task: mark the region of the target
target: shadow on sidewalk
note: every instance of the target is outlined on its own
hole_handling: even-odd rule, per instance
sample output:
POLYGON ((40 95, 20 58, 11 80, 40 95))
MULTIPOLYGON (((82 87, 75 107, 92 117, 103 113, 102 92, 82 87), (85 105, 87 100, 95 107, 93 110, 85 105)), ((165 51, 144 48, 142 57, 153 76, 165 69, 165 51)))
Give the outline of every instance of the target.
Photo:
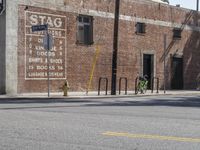
POLYGON ((97 104, 87 104, 84 106, 91 106, 95 107, 100 106, 156 106, 179 107, 196 107, 196 108, 200 107, 200 96, 197 96, 193 97, 181 97, 169 98, 151 99, 151 98, 147 100, 143 101, 125 101, 106 102, 104 102, 97 104))
POLYGON ((26 99, 28 98, 10 99, 0 99, 0 105, 3 104, 11 104, 11 105, 5 108, 0 108, 1 110, 8 109, 21 109, 42 108, 56 108, 63 107, 61 108, 67 107, 65 108, 74 107, 124 107, 149 106, 156 106, 177 107, 188 107, 199 108, 200 106, 200 96, 196 96, 184 97, 178 96, 179 97, 174 97, 146 98, 137 98, 133 97, 121 98, 106 98, 105 100, 97 99, 64 99, 54 98, 48 99, 50 98, 44 98, 40 99, 36 98, 26 99), (32 105, 31 104, 53 104, 51 105, 46 105, 42 106, 32 105), (17 106, 14 104, 29 104, 31 105, 24 105, 26 106, 21 105, 17 106), (54 104, 59 104, 57 105, 52 105, 54 104), (78 105, 74 105, 75 104, 79 104, 78 105), (74 104, 73 105, 69 105, 72 104, 74 104))
POLYGON ((67 98, 69 99, 57 98, 6 98, 4 99, 0 99, 0 104, 31 104, 42 103, 40 104, 44 103, 42 104, 53 103, 82 103, 91 102, 91 100, 83 99, 71 99, 67 98))

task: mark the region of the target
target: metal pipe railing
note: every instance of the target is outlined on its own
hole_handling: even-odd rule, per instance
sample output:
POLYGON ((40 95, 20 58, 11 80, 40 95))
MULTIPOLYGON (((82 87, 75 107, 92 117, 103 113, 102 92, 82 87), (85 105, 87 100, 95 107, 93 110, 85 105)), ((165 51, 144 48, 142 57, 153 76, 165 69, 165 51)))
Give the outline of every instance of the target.
POLYGON ((151 81, 152 85, 151 83, 151 93, 153 93, 154 89, 154 85, 155 79, 157 81, 156 84, 157 82, 157 86, 156 90, 157 88, 157 93, 159 93, 159 78, 157 77, 153 77, 151 81))
POLYGON ((125 80, 125 95, 127 95, 127 83, 128 81, 126 77, 121 77, 119 80, 119 96, 121 93, 121 84, 122 80, 125 80))
POLYGON ((105 80, 106 82, 106 88, 105 93, 107 96, 108 84, 108 78, 106 78, 100 77, 99 80, 98 91, 98 95, 100 95, 101 83, 102 80, 105 80))
POLYGON ((139 77, 140 76, 136 77, 135 82, 135 94, 138 94, 138 81, 139 77))

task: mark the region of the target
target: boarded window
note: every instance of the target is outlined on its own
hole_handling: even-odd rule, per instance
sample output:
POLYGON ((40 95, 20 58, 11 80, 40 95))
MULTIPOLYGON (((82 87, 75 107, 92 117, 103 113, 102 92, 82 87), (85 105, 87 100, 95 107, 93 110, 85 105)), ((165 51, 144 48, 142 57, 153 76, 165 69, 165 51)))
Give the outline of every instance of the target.
POLYGON ((77 30, 78 30, 77 33, 77 43, 80 44, 89 45, 93 44, 93 17, 91 16, 86 16, 80 15, 79 17, 78 15, 77 21, 78 21, 77 25, 78 23, 77 30))

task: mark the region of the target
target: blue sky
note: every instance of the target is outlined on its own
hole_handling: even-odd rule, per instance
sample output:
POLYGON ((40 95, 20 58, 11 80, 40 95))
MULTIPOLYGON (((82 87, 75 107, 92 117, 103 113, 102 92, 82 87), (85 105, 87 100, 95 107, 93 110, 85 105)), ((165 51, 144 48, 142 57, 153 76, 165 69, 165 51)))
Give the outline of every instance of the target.
POLYGON ((192 9, 196 9, 196 4, 197 0, 168 0, 170 1, 170 5, 174 5, 179 4, 181 5, 181 7, 192 9))

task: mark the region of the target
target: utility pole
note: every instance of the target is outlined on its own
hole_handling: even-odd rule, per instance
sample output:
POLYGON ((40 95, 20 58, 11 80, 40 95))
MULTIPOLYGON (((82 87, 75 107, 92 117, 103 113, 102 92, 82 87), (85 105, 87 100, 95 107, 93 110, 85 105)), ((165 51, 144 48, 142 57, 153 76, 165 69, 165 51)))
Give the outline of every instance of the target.
POLYGON ((197 11, 199 11, 199 0, 197 0, 196 12, 197 11))
POLYGON ((119 14, 120 0, 115 0, 115 11, 114 26, 114 31, 113 44, 113 48, 112 63, 112 75, 111 90, 111 95, 116 95, 116 89, 117 73, 117 59, 118 43, 118 34, 119 18, 119 14))

